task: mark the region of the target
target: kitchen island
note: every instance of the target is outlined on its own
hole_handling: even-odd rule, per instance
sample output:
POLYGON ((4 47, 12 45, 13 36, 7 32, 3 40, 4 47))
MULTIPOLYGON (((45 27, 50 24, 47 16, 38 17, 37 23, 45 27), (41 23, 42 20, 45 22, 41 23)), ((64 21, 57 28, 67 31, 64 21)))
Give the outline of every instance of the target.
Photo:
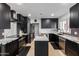
POLYGON ((34 42, 35 40, 35 56, 48 56, 48 43, 49 39, 46 37, 46 35, 42 36, 36 36, 34 42))

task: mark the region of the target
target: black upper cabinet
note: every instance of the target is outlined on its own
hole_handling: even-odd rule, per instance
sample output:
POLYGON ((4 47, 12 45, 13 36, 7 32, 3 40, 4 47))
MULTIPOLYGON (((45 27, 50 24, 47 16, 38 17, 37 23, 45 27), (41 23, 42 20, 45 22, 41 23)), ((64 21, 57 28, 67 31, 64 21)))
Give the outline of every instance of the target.
POLYGON ((79 4, 77 2, 77 4, 71 7, 70 10, 70 28, 79 28, 79 4))
POLYGON ((21 22, 21 30, 25 33, 27 33, 27 23, 23 22, 22 24, 21 22))
POLYGON ((5 29, 10 28, 10 8, 7 4, 3 3, 0 3, 0 29, 5 29))
POLYGON ((17 14, 17 17, 18 21, 16 22, 21 23, 22 21, 22 15, 21 14, 17 14))
POLYGON ((12 22, 17 21, 17 17, 16 12, 15 10, 11 10, 11 20, 10 21, 12 22))
POLYGON ((23 31, 25 33, 27 33, 27 27, 28 17, 22 16, 21 14, 17 14, 18 22, 17 20, 19 28, 19 29, 23 31))
POLYGON ((22 26, 21 28, 24 33, 27 33, 27 25, 28 17, 23 17, 23 21, 22 26))
POLYGON ((25 17, 23 15, 19 14, 17 14, 17 21, 18 23, 22 23, 25 22, 25 17))

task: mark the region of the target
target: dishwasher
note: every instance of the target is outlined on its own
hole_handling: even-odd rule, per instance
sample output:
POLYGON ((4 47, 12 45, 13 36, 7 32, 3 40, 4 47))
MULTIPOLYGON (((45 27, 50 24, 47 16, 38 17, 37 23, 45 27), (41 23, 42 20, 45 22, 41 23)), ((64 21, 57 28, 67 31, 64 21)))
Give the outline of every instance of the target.
POLYGON ((59 38, 59 43, 60 49, 65 55, 65 40, 67 39, 60 37, 59 38))

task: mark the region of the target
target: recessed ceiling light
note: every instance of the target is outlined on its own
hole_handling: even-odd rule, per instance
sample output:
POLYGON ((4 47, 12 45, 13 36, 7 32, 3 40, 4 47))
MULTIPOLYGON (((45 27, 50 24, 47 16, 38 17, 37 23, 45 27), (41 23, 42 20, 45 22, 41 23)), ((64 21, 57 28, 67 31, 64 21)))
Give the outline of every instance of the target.
POLYGON ((61 4, 65 4, 67 3, 63 3, 61 4))
POLYGON ((52 16, 54 16, 53 12, 51 15, 52 16))
POLYGON ((17 3, 17 5, 22 5, 22 3, 17 3))
POLYGON ((70 5, 67 3, 61 3, 61 5, 70 5))
POLYGON ((31 16, 31 14, 28 14, 28 16, 31 16))

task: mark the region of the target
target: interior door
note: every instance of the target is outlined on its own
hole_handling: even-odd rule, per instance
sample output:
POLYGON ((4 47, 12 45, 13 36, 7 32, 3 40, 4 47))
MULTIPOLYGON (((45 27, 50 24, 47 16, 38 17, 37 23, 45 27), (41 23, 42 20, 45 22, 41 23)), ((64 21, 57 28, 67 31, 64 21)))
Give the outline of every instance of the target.
POLYGON ((36 37, 37 36, 39 35, 39 24, 37 22, 35 25, 35 33, 34 31, 36 37))

